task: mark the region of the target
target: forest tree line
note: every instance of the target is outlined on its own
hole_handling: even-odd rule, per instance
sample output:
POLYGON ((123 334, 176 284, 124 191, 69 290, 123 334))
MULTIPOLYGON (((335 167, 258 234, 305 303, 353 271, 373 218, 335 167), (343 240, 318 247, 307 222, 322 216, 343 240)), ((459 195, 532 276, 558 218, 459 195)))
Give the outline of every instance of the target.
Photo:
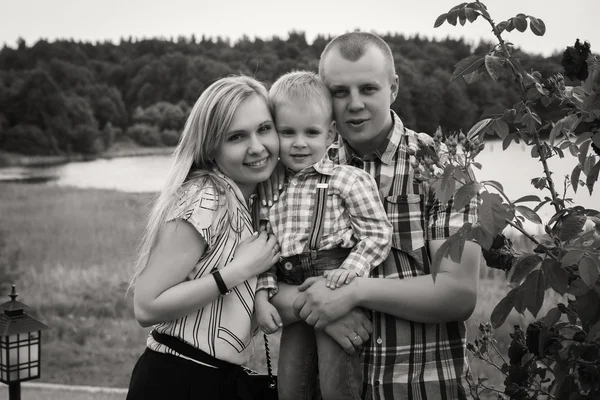
MULTIPOLYGON (((269 84, 282 74, 294 69, 318 70, 318 57, 331 37, 319 35, 310 45, 302 32, 291 32, 286 40, 276 37, 267 40, 244 37, 232 44, 229 40, 220 38, 147 39, 143 40, 123 39, 117 44, 110 42, 89 43, 70 40, 49 41, 41 40, 30 46, 20 39, 15 48, 5 46, 0 51, 0 150, 25 154, 96 154, 104 151, 119 140, 132 140, 144 146, 172 146, 176 144, 190 109, 203 90, 216 79, 232 74, 247 74, 269 84)), ((484 79, 468 85, 462 80, 450 81, 454 66, 462 59, 474 53, 484 55, 489 51, 491 44, 483 42, 474 47, 459 39, 433 40, 389 34, 382 36, 393 50, 401 88, 393 107, 409 128, 433 134, 439 125, 446 131, 468 130, 485 110, 493 106, 509 107, 520 98, 512 86, 484 79)), ((562 70, 559 54, 549 57, 535 56, 516 51, 526 70, 536 69, 546 78, 562 70)))

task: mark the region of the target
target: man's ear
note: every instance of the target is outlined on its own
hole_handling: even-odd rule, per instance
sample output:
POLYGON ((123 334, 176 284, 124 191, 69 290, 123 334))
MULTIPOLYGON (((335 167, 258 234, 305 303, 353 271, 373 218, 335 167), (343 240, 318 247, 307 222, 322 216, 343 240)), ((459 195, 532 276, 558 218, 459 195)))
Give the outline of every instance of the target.
POLYGON ((335 121, 332 121, 327 133, 327 146, 329 146, 334 143, 337 137, 336 126, 335 121))
POLYGON ((399 89, 399 79, 397 75, 394 75, 393 79, 391 83, 391 87, 390 104, 392 104, 396 99, 399 89))

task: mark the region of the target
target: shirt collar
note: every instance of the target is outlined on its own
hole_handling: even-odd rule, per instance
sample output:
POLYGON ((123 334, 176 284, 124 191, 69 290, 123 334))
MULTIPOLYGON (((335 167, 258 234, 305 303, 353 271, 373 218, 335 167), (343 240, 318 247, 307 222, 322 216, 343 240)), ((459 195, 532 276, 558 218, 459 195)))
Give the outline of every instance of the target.
POLYGON ((340 144, 338 156, 340 164, 351 164, 351 161, 355 158, 361 161, 371 160, 374 158, 378 158, 385 164, 390 164, 393 160, 401 141, 402 136, 406 133, 405 128, 401 120, 394 111, 390 110, 392 117, 392 126, 386 138, 379 148, 371 153, 367 154, 361 158, 356 153, 342 137, 338 135, 340 144))
POLYGON ((333 172, 335 165, 332 160, 328 157, 327 152, 321 160, 316 163, 301 170, 296 173, 288 168, 286 170, 286 177, 288 178, 297 174, 309 174, 313 171, 325 175, 329 175, 329 176, 333 175, 333 172))

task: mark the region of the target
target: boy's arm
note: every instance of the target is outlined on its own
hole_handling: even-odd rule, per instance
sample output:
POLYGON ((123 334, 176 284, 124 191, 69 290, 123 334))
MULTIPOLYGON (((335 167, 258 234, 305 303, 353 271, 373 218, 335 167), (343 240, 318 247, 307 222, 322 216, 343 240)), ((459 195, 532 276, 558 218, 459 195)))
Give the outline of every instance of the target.
POLYGON ((388 255, 391 247, 392 227, 387 218, 378 190, 376 183, 370 175, 360 169, 352 168, 348 173, 352 175, 353 183, 343 195, 345 208, 349 216, 354 236, 357 242, 346 259, 340 267, 354 273, 358 276, 368 276, 370 271, 384 261, 388 255))

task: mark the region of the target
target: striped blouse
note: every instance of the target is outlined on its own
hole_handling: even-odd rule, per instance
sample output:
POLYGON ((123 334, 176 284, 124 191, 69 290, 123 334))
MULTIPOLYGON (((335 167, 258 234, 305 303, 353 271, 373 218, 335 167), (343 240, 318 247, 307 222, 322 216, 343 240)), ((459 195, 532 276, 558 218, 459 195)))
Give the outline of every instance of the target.
MULTIPOLYGON (((251 340, 252 336, 252 318, 257 278, 253 277, 231 289, 231 293, 225 296, 221 296, 206 306, 193 313, 177 319, 159 324, 154 327, 158 332, 177 337, 216 358, 236 364, 244 364, 252 354, 251 340)), ((239 189, 229 178, 219 174, 228 183, 229 193, 234 200, 226 206, 219 206, 218 193, 210 183, 200 186, 198 181, 185 184, 178 194, 179 200, 167 220, 182 219, 193 225, 206 241, 207 249, 187 278, 189 280, 198 279, 207 275, 217 269, 221 269, 233 259, 234 252, 240 242, 252 234, 253 227, 249 210, 239 189), (217 235, 217 228, 225 224, 228 228, 222 233, 217 235), (229 222, 230 218, 237 228, 233 229, 229 222)), ((182 356, 158 343, 149 335, 147 341, 147 347, 155 351, 182 356)))

